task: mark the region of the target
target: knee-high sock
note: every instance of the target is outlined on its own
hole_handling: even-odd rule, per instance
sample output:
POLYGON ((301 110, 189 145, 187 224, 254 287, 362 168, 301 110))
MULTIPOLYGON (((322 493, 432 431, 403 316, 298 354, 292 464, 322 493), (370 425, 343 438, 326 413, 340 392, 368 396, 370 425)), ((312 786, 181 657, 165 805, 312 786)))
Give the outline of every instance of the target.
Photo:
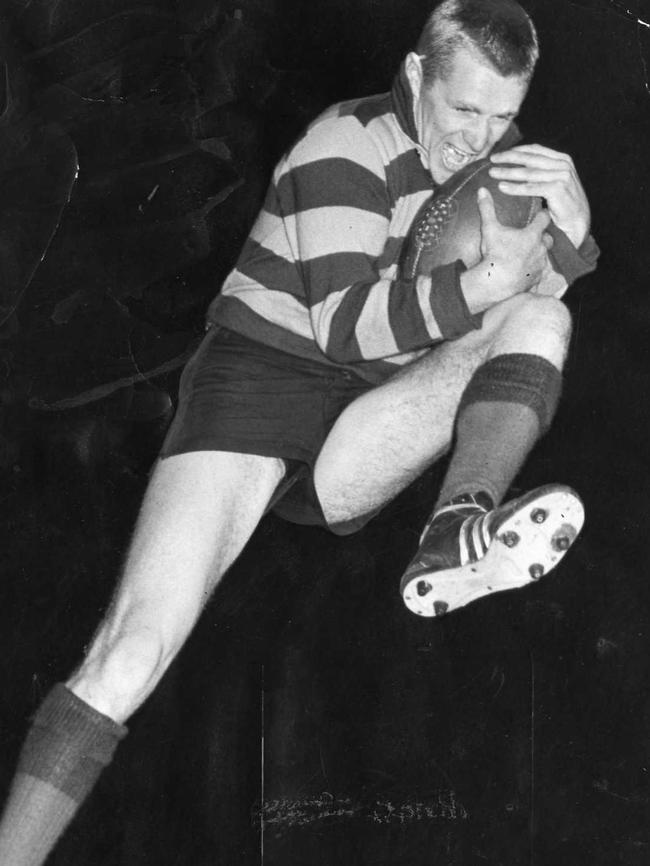
POLYGON ((455 449, 438 500, 438 506, 461 494, 486 491, 495 505, 500 502, 539 437, 550 425, 559 401, 562 379, 560 371, 543 357, 531 354, 513 353, 494 357, 478 368, 465 390, 458 410, 455 449))
POLYGON ((127 732, 125 728, 97 711, 75 695, 64 685, 58 684, 51 691, 37 712, 22 749, 0 826, 0 863, 10 866, 41 866, 74 815, 93 787, 102 770, 111 760, 116 747, 127 732))

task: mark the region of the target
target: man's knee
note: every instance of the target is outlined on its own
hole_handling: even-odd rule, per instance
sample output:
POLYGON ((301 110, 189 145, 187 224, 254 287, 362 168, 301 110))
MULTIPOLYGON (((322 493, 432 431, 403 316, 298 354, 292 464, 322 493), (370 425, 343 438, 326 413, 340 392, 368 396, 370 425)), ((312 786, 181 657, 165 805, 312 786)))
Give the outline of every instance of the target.
POLYGON ((151 693, 164 674, 174 654, 166 648, 163 636, 151 629, 130 635, 120 635, 110 641, 105 634, 102 635, 80 667, 69 679, 68 686, 75 694, 100 712, 119 722, 124 722, 144 701, 151 693))
POLYGON ((490 329, 492 334, 492 343, 489 356, 512 353, 540 354, 560 369, 563 365, 571 338, 572 324, 570 312, 562 301, 553 297, 536 295, 528 293, 516 296, 487 312, 483 326, 490 329))
POLYGON ((571 334, 572 326, 571 314, 563 301, 551 296, 545 296, 526 293, 517 295, 505 302, 502 317, 503 325, 520 327, 524 325, 533 332, 547 330, 554 332, 559 336, 568 340, 571 334))

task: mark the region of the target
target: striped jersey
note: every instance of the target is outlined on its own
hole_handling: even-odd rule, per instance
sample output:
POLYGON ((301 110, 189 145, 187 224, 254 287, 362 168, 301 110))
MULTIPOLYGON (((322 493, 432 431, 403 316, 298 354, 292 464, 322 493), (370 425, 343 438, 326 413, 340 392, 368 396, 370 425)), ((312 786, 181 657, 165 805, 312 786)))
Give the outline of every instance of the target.
MULTIPOLYGON (((412 280, 401 277, 398 270, 399 253, 414 217, 436 186, 423 162, 412 113, 410 91, 403 67, 390 92, 334 105, 315 120, 277 165, 263 206, 235 266, 209 309, 208 320, 275 348, 319 362, 346 366, 373 384, 381 382, 401 366, 417 358, 438 341, 455 338, 480 325, 480 316, 471 316, 460 289, 461 262, 447 265, 412 280)), ((499 144, 510 148, 520 137, 513 125, 499 144)))

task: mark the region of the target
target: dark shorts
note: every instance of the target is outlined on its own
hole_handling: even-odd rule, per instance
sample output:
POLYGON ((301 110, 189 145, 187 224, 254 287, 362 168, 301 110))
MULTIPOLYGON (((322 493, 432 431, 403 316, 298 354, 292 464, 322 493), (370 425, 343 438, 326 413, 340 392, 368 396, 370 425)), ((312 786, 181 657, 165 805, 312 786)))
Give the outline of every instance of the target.
POLYGON ((180 382, 178 408, 160 452, 161 458, 194 451, 217 450, 282 458, 287 466, 287 473, 269 507, 281 517, 296 523, 325 526, 338 534, 348 534, 361 528, 372 515, 365 515, 353 521, 328 527, 313 484, 313 469, 322 446, 334 423, 347 405, 374 387, 350 370, 318 363, 291 355, 256 342, 220 326, 212 326, 184 370, 180 382))

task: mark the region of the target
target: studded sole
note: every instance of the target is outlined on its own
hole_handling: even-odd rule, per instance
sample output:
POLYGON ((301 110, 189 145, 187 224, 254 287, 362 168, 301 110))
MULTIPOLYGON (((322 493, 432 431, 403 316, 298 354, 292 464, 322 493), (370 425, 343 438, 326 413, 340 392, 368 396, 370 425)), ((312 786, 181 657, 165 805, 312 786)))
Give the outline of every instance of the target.
POLYGON ((559 562, 575 540, 584 523, 584 508, 578 495, 568 487, 551 485, 534 492, 535 496, 525 496, 501 524, 484 557, 476 562, 427 574, 419 574, 406 584, 402 593, 405 604, 413 613, 427 617, 437 616, 460 608, 484 596, 525 586, 548 574, 559 562))

